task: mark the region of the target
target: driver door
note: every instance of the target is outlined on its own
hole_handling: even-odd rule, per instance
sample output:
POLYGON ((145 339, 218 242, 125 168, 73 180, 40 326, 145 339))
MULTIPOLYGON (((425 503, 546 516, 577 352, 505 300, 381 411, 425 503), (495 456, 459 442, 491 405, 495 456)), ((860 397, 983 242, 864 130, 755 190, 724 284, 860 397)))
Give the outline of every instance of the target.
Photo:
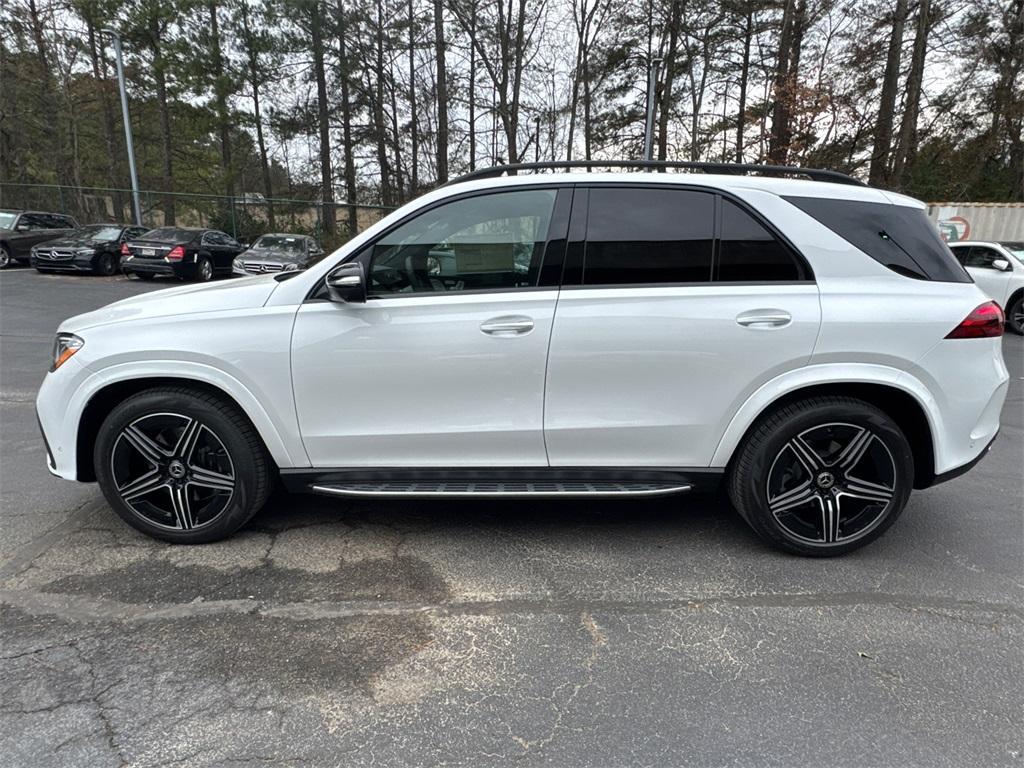
POLYGON ((294 328, 292 351, 293 388, 302 440, 314 467, 438 467, 547 466, 543 429, 544 380, 547 352, 558 289, 571 189, 531 188, 465 195, 436 205, 399 224, 357 255, 369 277, 369 297, 365 304, 334 303, 318 295, 299 308, 294 328))

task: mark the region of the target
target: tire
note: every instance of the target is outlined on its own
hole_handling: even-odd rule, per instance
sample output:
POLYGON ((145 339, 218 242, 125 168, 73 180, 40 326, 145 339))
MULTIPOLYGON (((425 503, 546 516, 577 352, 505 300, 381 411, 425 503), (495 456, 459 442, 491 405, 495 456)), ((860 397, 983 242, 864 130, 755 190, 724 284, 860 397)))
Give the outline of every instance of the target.
POLYGON ((263 506, 272 488, 272 462, 255 428, 243 413, 217 395, 182 387, 161 387, 140 392, 116 406, 103 422, 95 442, 94 467, 98 482, 110 506, 128 524, 151 537, 172 543, 195 544, 211 542, 226 538, 247 522, 263 506))
POLYGON ((199 282, 208 282, 214 278, 214 269, 211 261, 208 257, 200 256, 196 264, 196 280, 199 282))
POLYGON ((914 482, 914 459, 907 439, 889 416, 869 403, 852 398, 831 396, 810 398, 779 407, 762 418, 750 432, 732 460, 727 485, 729 496, 741 517, 768 543, 788 553, 817 557, 841 555, 870 543, 895 522, 906 504, 914 482))
POLYGON ((6 245, 0 245, 0 270, 9 268, 12 262, 12 258, 6 245))
POLYGON ((110 276, 116 274, 118 264, 117 259, 112 253, 102 253, 98 258, 94 269, 94 273, 101 276, 110 276))
POLYGON ((151 273, 141 272, 132 272, 138 279, 145 281, 151 281, 155 279, 155 275, 151 273))
POLYGON ((1006 312, 1006 327, 1012 332, 1018 335, 1024 335, 1024 292, 1016 296, 1010 303, 1006 312))

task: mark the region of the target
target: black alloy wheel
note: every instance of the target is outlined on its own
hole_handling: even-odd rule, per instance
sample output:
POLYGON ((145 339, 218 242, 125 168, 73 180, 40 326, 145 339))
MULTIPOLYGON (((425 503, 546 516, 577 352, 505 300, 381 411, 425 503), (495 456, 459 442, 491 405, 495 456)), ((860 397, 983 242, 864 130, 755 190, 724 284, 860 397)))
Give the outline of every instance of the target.
POLYGON ((811 556, 840 555, 865 545, 886 530, 902 512, 913 486, 914 466, 910 445, 896 423, 884 412, 867 402, 845 397, 815 397, 781 406, 761 419, 738 450, 729 471, 728 491, 735 507, 756 532, 773 545, 788 552, 811 556))
POLYGON ((94 454, 95 475, 109 503, 126 522, 148 535, 175 543, 202 543, 225 538, 246 522, 262 506, 270 492, 270 458, 251 422, 232 404, 212 393, 174 387, 142 391, 119 404, 106 418, 97 437, 94 454))

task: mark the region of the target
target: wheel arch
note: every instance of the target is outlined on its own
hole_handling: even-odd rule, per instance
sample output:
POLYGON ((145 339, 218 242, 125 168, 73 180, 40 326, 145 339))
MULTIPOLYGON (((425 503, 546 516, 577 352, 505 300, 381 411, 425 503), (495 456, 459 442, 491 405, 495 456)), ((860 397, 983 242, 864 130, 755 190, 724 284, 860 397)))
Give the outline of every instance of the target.
POLYGON ((765 415, 778 408, 806 398, 830 395, 852 397, 866 402, 880 409, 898 425, 910 444, 914 463, 914 487, 919 489, 931 486, 936 478, 936 460, 935 431, 928 411, 917 395, 890 382, 870 381, 836 381, 811 383, 784 391, 759 407, 753 417, 745 419, 741 426, 736 425, 739 414, 733 420, 715 453, 715 459, 731 465, 734 456, 765 415))
POLYGON ((225 388, 211 382, 180 376, 159 375, 125 378, 107 383, 91 394, 80 415, 75 438, 75 458, 76 480, 83 482, 92 482, 96 480, 93 464, 94 446, 102 423, 117 404, 138 393, 150 389, 169 386, 190 388, 198 392, 216 395, 237 408, 251 423, 277 466, 289 466, 291 462, 287 451, 276 430, 264 414, 256 416, 225 388))

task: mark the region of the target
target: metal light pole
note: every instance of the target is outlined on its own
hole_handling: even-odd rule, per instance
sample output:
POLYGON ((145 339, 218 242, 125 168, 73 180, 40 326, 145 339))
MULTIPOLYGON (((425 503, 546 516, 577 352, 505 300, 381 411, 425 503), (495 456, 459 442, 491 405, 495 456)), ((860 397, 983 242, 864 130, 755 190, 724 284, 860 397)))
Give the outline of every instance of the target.
POLYGON ((540 125, 541 119, 539 115, 535 117, 535 135, 536 139, 535 152, 535 162, 539 162, 540 154, 540 125))
POLYGON ((662 62, 662 58, 656 58, 651 61, 649 71, 647 101, 647 109, 644 144, 644 160, 653 160, 653 138, 655 105, 656 85, 660 66, 662 62))
POLYGON ((121 104, 132 191, 134 219, 136 225, 142 226, 142 220, 139 187, 134 155, 134 151, 124 71, 121 37, 117 31, 105 29, 101 32, 113 38, 116 57, 116 64, 119 86, 121 104))

